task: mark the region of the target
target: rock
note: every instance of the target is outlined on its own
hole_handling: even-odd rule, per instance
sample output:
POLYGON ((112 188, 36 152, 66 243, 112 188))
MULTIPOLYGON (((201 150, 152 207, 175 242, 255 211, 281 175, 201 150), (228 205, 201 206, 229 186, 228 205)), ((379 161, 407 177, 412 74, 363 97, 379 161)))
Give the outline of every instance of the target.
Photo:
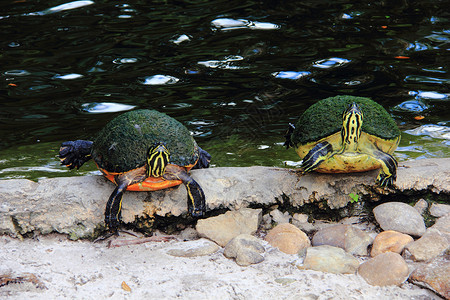
POLYGON ((446 237, 448 242, 450 243, 450 215, 446 215, 446 216, 440 218, 436 220, 435 224, 430 228, 435 229, 437 230, 446 237))
POLYGON ((426 200, 422 199, 418 200, 414 206, 414 207, 419 213, 419 214, 423 215, 427 208, 428 208, 428 204, 426 200))
POLYGON ((278 223, 276 224, 289 223, 291 217, 290 216, 288 212, 283 213, 279 210, 278 209, 274 209, 269 213, 272 218, 273 222, 278 223))
POLYGON ((393 252, 401 254, 406 245, 414 241, 414 239, 410 236, 396 231, 388 230, 389 231, 384 231, 377 235, 374 239, 371 252, 371 256, 374 257, 382 253, 389 252, 393 252))
POLYGON ((253 236, 246 234, 242 234, 235 237, 225 246, 224 251, 224 255, 228 258, 235 258, 238 265, 243 266, 247 266, 252 264, 256 264, 264 261, 264 257, 261 255, 265 250, 261 243, 259 239, 253 236))
MULTIPOLYGON (((442 159, 424 159, 401 163, 407 167, 399 167, 394 189, 380 189, 374 185, 378 170, 363 173, 343 174, 327 174, 313 173, 300 176, 288 169, 268 167, 215 168, 192 170, 191 175, 203 188, 206 198, 207 210, 225 209, 234 210, 251 206, 266 207, 277 204, 283 199, 293 207, 300 207, 306 203, 320 202, 332 209, 345 207, 351 199, 348 195, 351 191, 361 196, 370 195, 371 199, 377 200, 388 193, 394 195, 406 192, 450 194, 450 158, 442 159)), ((101 175, 41 179, 37 183, 22 179, 0 180, 0 194, 2 198, 0 206, 0 233, 16 236, 34 232, 47 233, 54 232, 68 234, 73 238, 92 238, 97 236, 104 225, 104 212, 106 203, 115 186, 101 175)), ((122 207, 122 218, 124 223, 133 224, 144 230, 151 231, 155 217, 170 217, 187 218, 186 188, 181 185, 167 190, 151 192, 125 192, 122 207)), ((311 223, 303 223, 306 227, 299 227, 309 232, 311 228, 311 223)), ((173 218, 175 223, 179 219, 173 218)))
POLYGON ((312 246, 328 245, 341 248, 347 252, 354 255, 367 255, 367 247, 371 244, 373 239, 370 236, 370 235, 364 232, 359 229, 355 228, 350 225, 339 224, 319 230, 313 237, 312 242, 312 246))
POLYGON ((442 217, 446 215, 450 214, 450 205, 445 204, 433 203, 431 206, 430 210, 430 214, 435 217, 442 217))
POLYGON ((241 234, 254 234, 258 228, 262 217, 262 209, 256 209, 244 208, 236 211, 229 211, 224 214, 214 217, 198 220, 196 228, 200 236, 209 238, 218 244, 223 247, 233 238, 241 234))
POLYGON ((340 248, 326 245, 321 246, 307 248, 305 258, 303 262, 303 266, 297 266, 301 269, 307 269, 331 273, 338 274, 354 274, 359 266, 359 261, 354 257, 340 248))
POLYGON ((310 241, 306 234, 299 229, 293 225, 288 223, 284 223, 278 225, 268 232, 265 239, 272 246, 277 248, 281 251, 288 254, 296 254, 310 246, 310 241))
POLYGON ((427 264, 423 264, 416 268, 409 277, 409 281, 415 284, 431 289, 446 299, 450 299, 450 261, 443 257, 439 257, 427 264))
POLYGON ((317 230, 313 224, 308 222, 308 215, 304 214, 295 213, 292 218, 292 224, 304 232, 310 233, 317 230))
POLYGON ((442 254, 448 249, 450 245, 445 236, 437 230, 433 229, 429 229, 421 238, 411 243, 406 246, 406 250, 408 250, 411 255, 412 259, 416 261, 426 261, 434 258, 442 254))
POLYGON ((383 230, 392 230, 407 234, 414 236, 421 236, 425 233, 426 229, 424 221, 422 216, 418 212, 418 211, 409 205, 401 202, 389 202, 376 206, 373 211, 376 220, 380 225, 383 230))
POLYGON ((194 228, 190 227, 188 227, 180 232, 180 239, 184 240, 185 241, 192 240, 196 240, 199 238, 199 234, 198 233, 194 228))
POLYGON ((181 242, 167 249, 166 253, 173 256, 182 257, 190 257, 203 256, 208 255, 214 253, 221 248, 215 243, 209 240, 205 239, 199 239, 185 242, 181 242))
POLYGON ((409 270, 408 266, 404 260, 399 254, 392 252, 386 252, 376 256, 361 264, 358 269, 358 274, 362 276, 369 284, 378 286, 399 285, 407 279, 409 274, 409 270))

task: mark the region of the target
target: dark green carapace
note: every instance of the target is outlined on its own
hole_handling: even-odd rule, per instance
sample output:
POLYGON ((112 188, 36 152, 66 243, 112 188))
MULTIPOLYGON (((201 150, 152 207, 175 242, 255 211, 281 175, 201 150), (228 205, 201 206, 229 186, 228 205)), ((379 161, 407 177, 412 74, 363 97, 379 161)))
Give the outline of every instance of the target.
POLYGON ((194 164, 198 158, 197 145, 187 128, 175 119, 154 110, 135 110, 123 114, 110 121, 97 135, 94 141, 92 155, 97 164, 102 168, 110 172, 121 173, 141 167, 146 164, 146 157, 148 149, 155 143, 164 142, 170 150, 170 163, 182 166, 186 166, 194 164))
POLYGON ((291 139, 292 143, 296 145, 300 145, 316 141, 340 131, 342 127, 342 114, 354 101, 360 108, 364 115, 364 122, 362 126, 362 131, 375 136, 388 140, 394 139, 400 135, 400 131, 394 121, 381 105, 368 98, 343 95, 327 98, 319 101, 310 107, 301 115, 296 124, 291 139))

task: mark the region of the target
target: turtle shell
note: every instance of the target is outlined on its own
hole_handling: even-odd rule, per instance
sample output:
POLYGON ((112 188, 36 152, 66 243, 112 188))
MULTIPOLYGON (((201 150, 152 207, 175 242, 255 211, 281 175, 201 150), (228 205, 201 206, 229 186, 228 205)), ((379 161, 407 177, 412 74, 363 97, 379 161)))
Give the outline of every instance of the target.
POLYGON ((142 109, 128 112, 120 115, 109 122, 98 134, 94 140, 92 154, 94 160, 100 168, 112 173, 120 173, 129 171, 144 166, 146 162, 147 150, 155 143, 164 142, 170 152, 170 163, 182 166, 191 166, 195 164, 198 159, 199 153, 197 145, 187 128, 183 124, 163 113, 153 110, 142 109))
POLYGON ((345 95, 341 95, 324 99, 314 104, 310 107, 301 115, 296 124, 295 129, 290 140, 296 145, 303 145, 309 143, 318 141, 323 138, 333 135, 341 130, 343 121, 342 116, 344 111, 348 108, 350 104, 354 102, 358 104, 364 116, 362 128, 362 132, 378 137, 385 140, 392 140, 400 136, 400 131, 395 122, 385 109, 379 104, 368 98, 345 95))

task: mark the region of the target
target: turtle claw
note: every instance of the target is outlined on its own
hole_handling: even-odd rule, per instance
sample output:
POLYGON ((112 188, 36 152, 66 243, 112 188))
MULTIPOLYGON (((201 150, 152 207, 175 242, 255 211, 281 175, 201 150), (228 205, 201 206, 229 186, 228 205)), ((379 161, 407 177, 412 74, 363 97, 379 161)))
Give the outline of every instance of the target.
POLYGON ((109 232, 99 237, 92 242, 95 243, 96 243, 107 239, 111 237, 112 236, 116 235, 117 236, 119 235, 118 231, 109 231, 109 232))
POLYGON ((93 142, 89 141, 79 140, 74 141, 70 141, 64 142, 61 145, 58 157, 61 161, 61 165, 66 165, 70 170, 75 168, 79 169, 84 163, 91 159, 91 150, 93 142))

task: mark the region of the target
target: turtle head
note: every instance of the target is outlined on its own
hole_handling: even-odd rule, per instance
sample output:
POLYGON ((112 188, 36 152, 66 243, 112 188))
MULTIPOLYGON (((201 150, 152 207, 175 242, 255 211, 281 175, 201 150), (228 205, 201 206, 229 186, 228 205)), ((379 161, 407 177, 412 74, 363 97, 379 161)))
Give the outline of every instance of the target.
POLYGON ((160 177, 164 174, 166 166, 169 162, 170 157, 170 153, 165 142, 157 142, 152 145, 149 149, 147 155, 147 162, 148 166, 147 171, 147 177, 160 177))
POLYGON ((356 151, 359 139, 361 134, 361 130, 363 122, 363 114, 359 106, 354 102, 343 112, 343 122, 341 131, 342 143, 344 147, 351 151, 356 151))

